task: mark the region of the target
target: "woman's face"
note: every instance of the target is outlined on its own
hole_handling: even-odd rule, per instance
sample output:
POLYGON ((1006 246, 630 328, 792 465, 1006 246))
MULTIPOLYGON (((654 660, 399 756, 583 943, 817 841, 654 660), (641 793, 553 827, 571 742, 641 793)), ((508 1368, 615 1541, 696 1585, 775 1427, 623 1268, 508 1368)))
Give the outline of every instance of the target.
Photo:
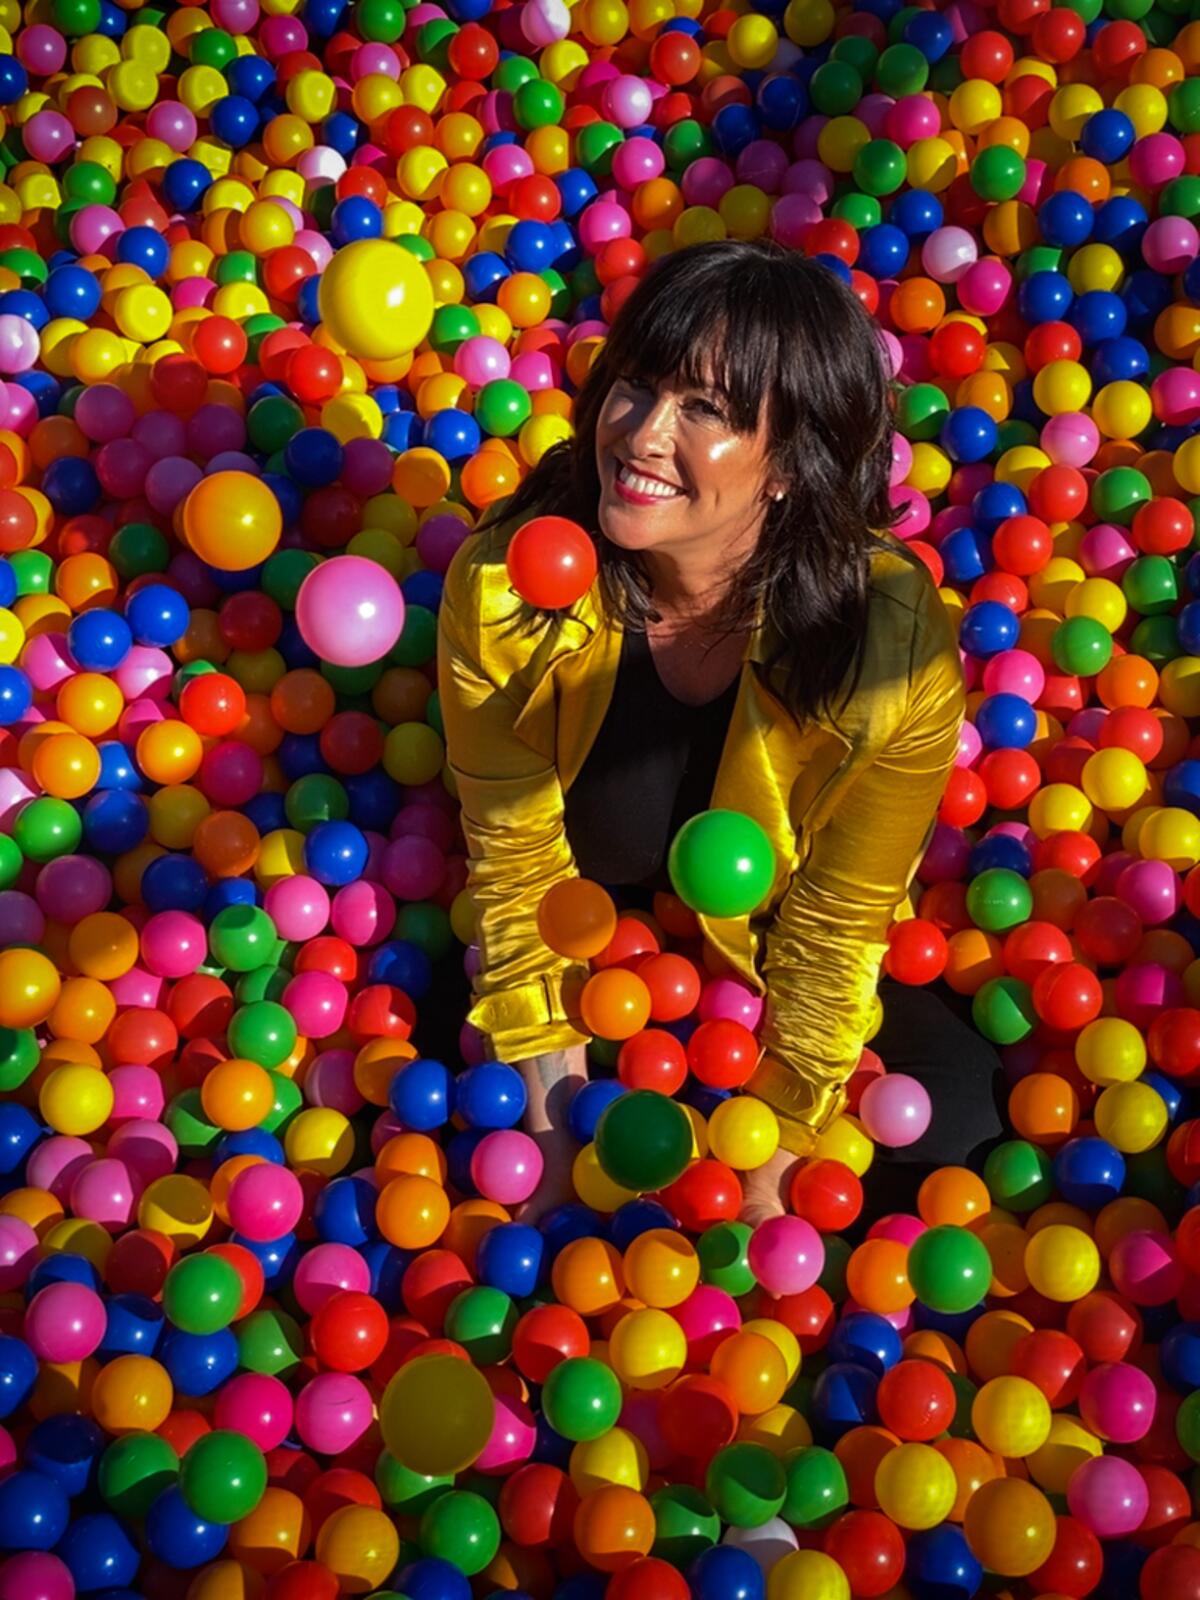
POLYGON ((765 405, 754 434, 735 431, 726 401, 715 386, 689 387, 682 380, 638 381, 617 378, 604 401, 597 424, 596 452, 601 491, 598 527, 615 544, 630 550, 749 550, 756 539, 768 503, 784 486, 769 476, 765 405))

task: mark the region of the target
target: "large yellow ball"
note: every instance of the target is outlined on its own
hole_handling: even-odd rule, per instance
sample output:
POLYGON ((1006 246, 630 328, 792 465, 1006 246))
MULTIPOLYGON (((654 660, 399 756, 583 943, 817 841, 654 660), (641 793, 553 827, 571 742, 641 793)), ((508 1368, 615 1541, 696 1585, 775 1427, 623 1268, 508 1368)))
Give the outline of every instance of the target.
POLYGON ((414 350, 430 329, 434 308, 432 286, 421 262, 404 247, 382 239, 357 240, 337 251, 320 279, 318 305, 322 321, 339 344, 355 358, 378 361, 395 359, 414 350))

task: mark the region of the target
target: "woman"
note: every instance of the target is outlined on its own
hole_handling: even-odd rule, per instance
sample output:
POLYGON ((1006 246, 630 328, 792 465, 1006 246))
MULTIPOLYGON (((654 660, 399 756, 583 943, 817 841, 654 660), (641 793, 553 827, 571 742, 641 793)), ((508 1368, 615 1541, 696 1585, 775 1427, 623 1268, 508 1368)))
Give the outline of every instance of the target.
MULTIPOLYGON (((461 803, 481 956, 470 1017, 497 1056, 520 1066, 531 1096, 527 1124, 542 1144, 548 1168, 534 1211, 571 1197, 566 1106, 588 1075, 575 997, 586 970, 549 952, 536 930, 537 903, 551 883, 576 874, 603 882, 623 905, 651 905, 675 829, 707 806, 743 811, 762 825, 776 849, 776 878, 766 902, 751 917, 700 920, 707 941, 731 969, 765 996, 761 1060, 748 1088, 775 1108, 783 1130, 780 1153, 746 1182, 750 1220, 783 1210, 792 1169, 845 1102, 844 1086, 874 1025, 887 928, 908 892, 957 750, 965 693, 954 629, 926 569, 888 530, 891 426, 887 386, 876 329, 847 286, 825 266, 766 242, 718 242, 660 258, 624 304, 576 400, 575 438, 551 451, 459 551, 448 572, 439 622, 439 683, 450 767, 461 803), (580 522, 596 541, 600 575, 585 598, 562 612, 540 612, 516 599, 505 570, 506 541, 520 524, 546 513, 580 522)), ((904 1154, 909 1180, 944 1162, 968 1160, 999 1133, 995 1054, 935 992, 885 984, 884 1023, 872 1041, 888 1066, 923 1078, 936 1101, 931 1133, 904 1154)), ((912 1200, 893 1163, 874 1200, 912 1200)))

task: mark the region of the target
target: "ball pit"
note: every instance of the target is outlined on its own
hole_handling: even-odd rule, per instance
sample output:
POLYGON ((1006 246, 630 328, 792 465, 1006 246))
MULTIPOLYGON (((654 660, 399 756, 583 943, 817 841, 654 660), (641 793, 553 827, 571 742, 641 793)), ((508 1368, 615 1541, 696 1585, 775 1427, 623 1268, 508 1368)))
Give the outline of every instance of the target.
MULTIPOLYGON (((1182 0, 966 0, 909 8, 894 0, 407 0, 0 0, 0 1600, 338 1600, 746 1600, 1197 1599, 1200 1577, 1200 409, 1200 26, 1182 0), (875 317, 897 392, 892 487, 900 535, 928 567, 957 625, 969 710, 909 918, 893 927, 884 967, 901 984, 949 983, 1005 1062, 1010 1133, 983 1167, 930 1173, 912 1215, 867 1215, 863 1176, 926 1131, 929 1095, 865 1048, 846 1108, 791 1177, 786 1217, 740 1222, 745 1178, 777 1150, 775 1115, 741 1091, 757 1064, 762 1001, 701 947, 697 917, 752 913, 776 873, 763 830, 738 812, 707 811, 679 830, 652 917, 622 913, 595 883, 557 883, 538 909, 545 945, 592 968, 580 998, 593 1078, 570 1105, 576 1203, 527 1221, 543 1170, 521 1079, 464 1023, 453 1061, 421 1054, 441 971, 479 962, 434 670, 442 580, 468 533, 572 429, 573 401, 613 318, 652 261, 703 240, 768 238, 823 262, 875 317)), ((507 550, 515 597, 570 607, 596 578, 596 546, 575 523, 538 516, 507 550)))

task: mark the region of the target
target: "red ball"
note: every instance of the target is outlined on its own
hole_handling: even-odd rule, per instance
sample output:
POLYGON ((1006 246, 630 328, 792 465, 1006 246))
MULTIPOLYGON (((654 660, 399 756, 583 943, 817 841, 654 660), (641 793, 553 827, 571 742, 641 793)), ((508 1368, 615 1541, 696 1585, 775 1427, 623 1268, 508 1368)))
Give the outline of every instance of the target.
POLYGON ((682 1020, 693 1012, 699 1000, 702 985, 701 978, 694 962, 675 952, 663 952, 648 957, 638 965, 636 972, 649 989, 651 1004, 651 1018, 658 1023, 682 1020))
POLYGON ((568 1475, 559 1468, 547 1463, 529 1463, 520 1467, 503 1482, 498 1501, 498 1513, 505 1535, 520 1547, 549 1549, 567 1544, 571 1540, 574 1516, 580 1497, 568 1475))
POLYGON ((1191 1499, 1188 1489, 1177 1473, 1160 1464, 1147 1463, 1138 1467, 1150 1495, 1150 1504, 1145 1518, 1134 1536, 1135 1542, 1144 1547, 1159 1548, 1170 1543, 1178 1532, 1191 1521, 1191 1499))
POLYGON ((899 1582, 904 1567, 905 1545, 900 1529, 881 1512, 872 1510, 854 1510, 843 1515, 824 1533, 824 1550, 843 1568, 853 1595, 868 1600, 885 1594, 899 1582))
POLYGON ((698 1461, 706 1461, 711 1455, 734 1439, 739 1423, 738 1412, 725 1386, 715 1378, 703 1373, 690 1373, 679 1378, 663 1392, 659 1408, 659 1425, 666 1443, 675 1455, 698 1461))
POLYGON ((736 1220, 743 1204, 742 1186, 735 1172, 725 1164, 712 1158, 704 1158, 692 1163, 677 1180, 661 1193, 664 1202, 686 1231, 699 1233, 719 1222, 736 1220))
POLYGON ((966 828, 979 821, 987 807, 988 797, 985 783, 978 773, 966 767, 954 767, 949 774, 938 810, 938 821, 953 827, 966 828))
POLYGON ((1003 942, 1003 958, 1008 974, 1032 986, 1045 970, 1070 963, 1073 955, 1069 936, 1054 924, 1043 921, 1031 921, 1012 929, 1003 942))
POLYGON ((584 529, 568 519, 555 516, 533 518, 521 526, 511 538, 506 555, 506 566, 512 587, 523 600, 540 609, 556 610, 572 606, 587 592, 596 576, 598 565, 595 545, 584 529))
POLYGON ((999 524, 992 538, 992 555, 998 566, 1011 573, 1021 576, 1028 576, 1043 569, 1053 554, 1053 538, 1047 524, 1039 517, 1026 514, 1018 514, 1005 519, 999 524))
POLYGON ((682 1573, 675 1567, 660 1558, 646 1557, 634 1562, 611 1578, 605 1591, 605 1600, 690 1600, 691 1590, 682 1573))
POLYGON ((1169 556, 1188 548, 1193 539, 1194 529, 1192 515, 1186 503, 1172 497, 1154 498, 1140 507, 1134 515, 1131 527, 1134 542, 1143 553, 1169 556))
POLYGON ((964 41, 960 54, 960 64, 964 78, 985 80, 997 85, 1003 83, 1014 62, 1015 52, 1009 39, 1000 31, 988 29, 970 36, 964 41))
POLYGON ((378 1300, 366 1293, 343 1290, 332 1294, 317 1310, 308 1326, 308 1338, 314 1354, 323 1367, 342 1372, 360 1372, 372 1365, 382 1352, 388 1340, 389 1326, 387 1313, 378 1300))
POLYGON ((529 1382, 543 1384, 550 1372, 565 1359, 587 1355, 592 1344, 587 1326, 578 1313, 563 1305, 547 1304, 533 1308, 522 1315, 513 1331, 512 1351, 515 1367, 529 1382))
POLYGON ((805 1162, 797 1168, 791 1182, 789 1200, 792 1211, 809 1222, 821 1232, 837 1233, 850 1226, 860 1214, 863 1202, 863 1186, 857 1175, 846 1164, 830 1159, 819 1159, 805 1162))
POLYGON ((1057 1529, 1054 1546, 1050 1556, 1028 1579, 1038 1593, 1048 1592, 1080 1600, 1093 1591, 1101 1579, 1104 1564, 1102 1547, 1096 1535, 1081 1522, 1070 1516, 1061 1515, 1056 1518, 1057 1529))
POLYGON ((757 1066, 760 1050, 756 1037, 748 1028, 732 1019, 718 1018, 701 1023, 688 1039, 687 1060, 690 1070, 702 1084, 715 1089, 738 1089, 747 1082, 757 1066))
POLYGON ((1143 1600, 1194 1600, 1200 1592, 1200 1549, 1190 1545, 1172 1544, 1153 1552, 1141 1569, 1139 1577, 1139 1592, 1143 1600))
POLYGON ((681 1041, 664 1029, 647 1028, 625 1040, 620 1047, 617 1060, 617 1074, 621 1082, 631 1089, 645 1089, 668 1095, 674 1095, 687 1082, 688 1068, 686 1051, 681 1041))
POLYGON ((1077 1397, 1087 1368, 1083 1350, 1077 1340, 1061 1330, 1037 1329, 1018 1340, 1012 1352, 1011 1373, 1026 1379, 1040 1389, 1052 1407, 1056 1409, 1072 1405, 1077 1397))
POLYGON ((1052 964, 1039 973, 1032 986, 1032 1001, 1039 1017, 1056 1031, 1071 1032, 1080 1029, 1100 1015, 1103 1002, 1103 992, 1099 978, 1088 968, 1077 962, 1069 961, 1052 964))
POLYGON ((1142 1319, 1136 1308, 1124 1298, 1109 1290, 1097 1290, 1072 1304, 1067 1316, 1066 1331, 1079 1345, 1089 1363, 1116 1362, 1135 1355, 1142 1344, 1142 1319))
POLYGON ((1190 1007, 1173 1007, 1159 1013, 1152 1022, 1147 1033, 1148 1052, 1155 1063, 1164 1072, 1175 1078, 1190 1079, 1200 1072, 1200 1010, 1190 1007))
POLYGON ((947 940, 941 929, 934 922, 916 916, 894 925, 889 934, 889 946, 884 961, 884 968, 891 977, 902 983, 913 985, 929 984, 939 978, 945 969, 948 956, 947 940))
POLYGON ((805 1291, 780 1297, 774 1303, 774 1316, 795 1334, 803 1355, 813 1354, 828 1343, 838 1319, 836 1308, 828 1292, 818 1284, 805 1291))
POLYGON ((1086 509, 1088 501, 1088 483, 1079 469, 1064 465, 1053 465, 1040 470, 1029 484, 1029 509, 1038 517, 1049 523, 1074 520, 1086 509))
POLYGON ((954 1419, 957 1402, 954 1387, 944 1369, 929 1360, 901 1360, 885 1372, 877 1390, 876 1403, 881 1423, 905 1441, 930 1442, 946 1431, 954 1419))
POLYGON ((474 1277, 460 1257, 452 1250, 435 1248, 421 1253, 410 1263, 401 1280, 401 1295, 406 1310, 430 1332, 441 1331, 450 1302, 463 1290, 474 1285, 474 1277))

